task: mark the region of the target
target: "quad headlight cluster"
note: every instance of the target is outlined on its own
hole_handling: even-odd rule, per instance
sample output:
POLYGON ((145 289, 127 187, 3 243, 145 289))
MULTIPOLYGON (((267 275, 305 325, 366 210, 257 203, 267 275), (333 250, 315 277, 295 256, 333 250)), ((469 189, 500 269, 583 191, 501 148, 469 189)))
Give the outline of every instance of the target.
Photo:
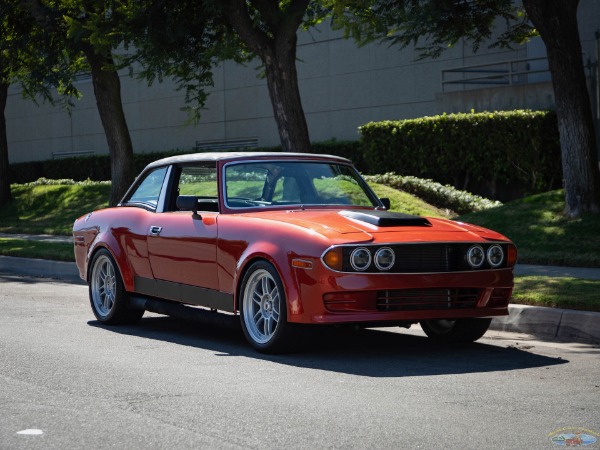
POLYGON ((451 272, 481 269, 492 269, 515 266, 517 256, 516 247, 512 244, 499 244, 491 243, 487 244, 449 243, 426 243, 422 244, 373 246, 366 245, 354 247, 349 245, 331 247, 322 256, 323 262, 331 269, 342 272, 360 272, 379 273, 383 272, 400 273, 441 272, 451 272))
POLYGON ((500 266, 504 260, 504 251, 500 245, 492 245, 485 251, 481 245, 472 245, 467 252, 467 261, 471 267, 478 268, 482 266, 486 260, 491 267, 495 268, 500 266))

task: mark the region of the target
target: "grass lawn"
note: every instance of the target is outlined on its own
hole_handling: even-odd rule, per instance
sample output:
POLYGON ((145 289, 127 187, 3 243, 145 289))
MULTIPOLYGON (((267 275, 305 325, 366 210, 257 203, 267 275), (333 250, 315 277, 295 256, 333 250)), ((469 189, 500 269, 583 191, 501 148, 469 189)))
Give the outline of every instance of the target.
POLYGON ((452 211, 437 208, 410 194, 381 184, 370 183, 371 187, 378 197, 382 198, 389 197, 391 204, 391 210, 396 211, 400 211, 404 213, 416 215, 443 218, 451 218, 453 215, 452 211))
POLYGON ((461 216, 460 220, 493 229, 507 236, 518 246, 518 261, 522 263, 582 267, 600 267, 600 214, 588 214, 579 219, 571 220, 564 217, 562 213, 565 205, 563 189, 532 196, 508 203, 500 207, 461 216))
POLYGON ((12 233, 63 235, 71 235, 72 226, 75 219, 88 212, 107 206, 110 192, 110 184, 95 184, 53 185, 11 185, 13 200, 10 204, 0 208, 0 232, 12 233))
POLYGON ((74 250, 72 244, 35 241, 20 239, 6 238, 0 237, 0 255, 56 260, 59 261, 74 261, 74 250))
POLYGON ((543 276, 524 276, 515 278, 515 285, 513 293, 512 303, 540 306, 592 311, 600 312, 600 281, 596 280, 587 280, 572 278, 555 278, 543 276))

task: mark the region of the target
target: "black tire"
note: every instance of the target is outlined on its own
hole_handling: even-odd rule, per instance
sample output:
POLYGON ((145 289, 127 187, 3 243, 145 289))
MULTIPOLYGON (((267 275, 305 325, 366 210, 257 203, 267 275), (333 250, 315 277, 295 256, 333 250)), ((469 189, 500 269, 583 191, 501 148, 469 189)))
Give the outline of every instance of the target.
POLYGON ((303 326, 296 324, 287 323, 287 305, 284 287, 276 270, 269 262, 260 260, 251 264, 244 276, 239 294, 240 304, 239 310, 242 329, 246 338, 253 348, 262 353, 281 353, 294 351, 298 349, 301 343, 304 332, 303 326))
POLYGON ((476 341, 483 336, 490 326, 491 318, 470 318, 468 319, 444 320, 431 320, 421 321, 420 324, 426 335, 437 342, 450 343, 467 343, 476 341))
POLYGON ((120 324, 130 324, 138 322, 142 317, 144 313, 144 309, 134 308, 129 303, 119 270, 111 254, 106 249, 101 249, 94 256, 90 265, 89 288, 89 297, 92 310, 97 320, 105 324, 115 325, 120 324))

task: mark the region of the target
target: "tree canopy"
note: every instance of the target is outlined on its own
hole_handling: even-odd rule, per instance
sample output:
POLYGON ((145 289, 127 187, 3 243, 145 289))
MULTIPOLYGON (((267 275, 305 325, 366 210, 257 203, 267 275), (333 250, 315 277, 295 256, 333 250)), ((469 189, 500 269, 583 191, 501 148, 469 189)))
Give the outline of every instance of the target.
POLYGON ((79 93, 73 84, 73 77, 81 68, 79 59, 73 60, 67 49, 60 45, 22 7, 18 0, 4 0, 0 5, 0 206, 11 200, 8 148, 5 114, 9 86, 14 83, 20 87, 23 96, 35 102, 44 101, 55 103, 58 93, 61 100, 67 102, 73 97, 77 97, 79 93))

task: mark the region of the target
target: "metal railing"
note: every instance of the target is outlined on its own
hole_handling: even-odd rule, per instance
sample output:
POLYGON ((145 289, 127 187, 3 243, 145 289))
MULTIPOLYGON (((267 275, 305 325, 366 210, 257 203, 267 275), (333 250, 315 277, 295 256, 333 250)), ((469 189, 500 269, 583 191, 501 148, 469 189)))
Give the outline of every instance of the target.
POLYGON ((451 85, 461 85, 500 86, 531 83, 550 80, 550 73, 547 64, 547 57, 536 57, 498 62, 465 66, 449 69, 442 70, 442 92, 445 92, 447 87, 451 85))
POLYGON ((58 159, 74 157, 81 156, 86 156, 95 154, 96 153, 92 150, 78 150, 74 151, 64 151, 52 152, 52 158, 54 159, 58 159))
POLYGON ((258 138, 253 137, 251 138, 245 138, 225 140, 211 141, 196 141, 195 146, 195 151, 207 151, 205 150, 222 151, 236 149, 248 149, 257 148, 258 144, 258 138))

